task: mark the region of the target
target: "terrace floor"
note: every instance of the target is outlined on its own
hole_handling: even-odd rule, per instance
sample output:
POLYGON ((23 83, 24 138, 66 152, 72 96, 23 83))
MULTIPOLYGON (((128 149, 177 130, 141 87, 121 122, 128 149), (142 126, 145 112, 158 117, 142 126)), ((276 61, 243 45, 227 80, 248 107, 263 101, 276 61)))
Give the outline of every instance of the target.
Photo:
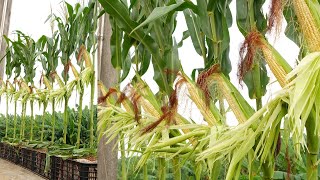
POLYGON ((0 180, 44 180, 41 177, 34 174, 28 170, 25 169, 21 167, 10 162, 4 160, 0 158, 0 180))

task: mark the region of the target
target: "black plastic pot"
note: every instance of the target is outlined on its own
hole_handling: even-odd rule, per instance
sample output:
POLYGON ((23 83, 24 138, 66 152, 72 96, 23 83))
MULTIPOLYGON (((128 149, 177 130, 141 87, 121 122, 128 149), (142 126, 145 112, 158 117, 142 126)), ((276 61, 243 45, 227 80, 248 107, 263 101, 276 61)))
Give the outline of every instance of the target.
POLYGON ((97 180, 97 163, 90 163, 80 162, 77 160, 70 159, 64 160, 60 157, 52 156, 50 158, 50 164, 49 168, 47 172, 45 172, 46 163, 46 159, 47 155, 45 153, 37 151, 32 149, 9 145, 10 144, 0 142, 0 158, 5 159, 23 167, 42 177, 46 179, 55 180, 97 180))

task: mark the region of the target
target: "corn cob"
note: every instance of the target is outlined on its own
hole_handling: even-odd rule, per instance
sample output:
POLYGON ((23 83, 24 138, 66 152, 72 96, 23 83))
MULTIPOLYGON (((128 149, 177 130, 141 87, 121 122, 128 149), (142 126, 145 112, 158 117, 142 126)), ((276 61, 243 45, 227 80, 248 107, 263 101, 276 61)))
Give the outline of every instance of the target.
MULTIPOLYGON (((121 102, 121 103, 126 111, 127 112, 130 114, 134 114, 134 113, 133 109, 132 104, 128 99, 123 99, 121 102)), ((108 92, 107 88, 106 88, 103 84, 99 79, 98 83, 98 87, 100 90, 102 94, 102 96, 106 96, 108 92)), ((123 93, 117 92, 118 97, 120 98, 122 94, 123 93)))
MULTIPOLYGON (((130 114, 134 114, 134 112, 132 104, 128 99, 124 99, 121 103, 126 111, 126 112, 130 114)), ((118 94, 119 96, 121 95, 119 94, 118 94)))
POLYGON ((285 87, 289 82, 289 81, 290 80, 286 79, 286 75, 293 69, 291 67, 284 58, 280 55, 278 51, 273 48, 268 42, 259 32, 255 31, 251 32, 254 36, 258 36, 257 41, 258 42, 254 42, 260 49, 262 51, 264 58, 266 62, 278 81, 281 86, 281 87, 285 87))
POLYGON ((305 0, 293 0, 293 5, 295 13, 297 16, 299 24, 308 48, 310 52, 320 51, 320 40, 319 42, 320 36, 320 32, 319 28, 316 23, 315 17, 313 17, 312 13, 309 8, 308 5, 305 0))
POLYGON ((77 80, 79 77, 79 73, 78 72, 72 63, 70 63, 70 64, 73 74, 77 80))
POLYGON ((15 89, 12 84, 8 81, 6 82, 8 86, 9 84, 10 90, 14 90, 15 89))
POLYGON ((263 55, 266 62, 282 87, 286 86, 290 80, 286 78, 287 73, 289 73, 292 69, 288 63, 286 61, 268 42, 257 30, 254 30, 248 34, 240 50, 241 62, 239 66, 238 76, 239 76, 241 81, 243 78, 245 73, 252 68, 253 58, 258 50, 262 52, 263 55), (250 67, 248 67, 249 65, 250 63, 250 67))
POLYGON ((100 90, 103 96, 105 96, 107 94, 108 90, 107 89, 99 79, 98 83, 98 87, 100 90))
POLYGON ((270 69, 278 81, 281 87, 284 87, 289 83, 287 79, 286 78, 287 73, 281 65, 279 65, 279 64, 275 58, 274 54, 272 52, 268 46, 262 46, 262 49, 261 47, 266 62, 270 68, 270 69))
POLYGON ((54 78, 57 80, 60 87, 61 88, 65 87, 64 86, 64 84, 62 80, 57 73, 53 73, 54 78))
POLYGON ((160 116, 160 112, 155 109, 149 101, 142 97, 141 96, 138 100, 138 102, 145 111, 146 112, 152 116, 156 118, 160 118, 161 114, 160 116))
POLYGON ((215 108, 210 101, 210 103, 208 106, 207 104, 204 97, 205 97, 203 92, 187 77, 186 76, 182 76, 182 78, 186 79, 186 85, 189 93, 192 100, 196 105, 200 111, 204 118, 208 123, 210 127, 214 125, 217 125, 220 121, 219 113, 218 110, 212 109, 215 108))
POLYGON ((218 74, 214 74, 212 77, 213 81, 214 79, 216 83, 218 83, 219 88, 218 88, 221 93, 223 97, 224 98, 225 98, 233 112, 239 122, 239 123, 243 123, 248 119, 241 110, 238 104, 237 103, 235 98, 230 94, 231 92, 228 86, 224 83, 224 79, 218 74))
MULTIPOLYGON (((20 82, 20 87, 25 90, 29 92, 31 94, 32 93, 32 89, 22 80, 20 82)), ((13 87, 11 84, 12 88, 13 88, 13 87)))
POLYGON ((88 69, 88 67, 92 67, 93 66, 91 60, 91 59, 88 52, 87 51, 84 45, 83 44, 80 48, 80 50, 77 60, 78 58, 78 62, 83 56, 83 58, 85 62, 85 65, 88 69))
POLYGON ((46 87, 50 90, 52 90, 52 87, 49 81, 45 75, 43 75, 43 80, 46 87))

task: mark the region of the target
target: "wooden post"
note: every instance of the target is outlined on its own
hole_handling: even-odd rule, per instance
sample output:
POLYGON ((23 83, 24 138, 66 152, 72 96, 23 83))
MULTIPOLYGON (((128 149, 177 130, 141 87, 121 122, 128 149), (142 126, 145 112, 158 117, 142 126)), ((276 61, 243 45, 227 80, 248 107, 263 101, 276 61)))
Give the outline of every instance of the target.
MULTIPOLYGON (((12 0, 4 0, 0 1, 0 40, 0 60, 5 55, 6 45, 6 43, 3 38, 3 35, 8 35, 11 14, 12 0)), ((3 59, 0 64, 0 77, 3 78, 5 67, 5 60, 3 59)))
MULTIPOLYGON (((97 65, 98 71, 98 79, 103 82, 103 83, 107 88, 115 86, 118 81, 117 74, 116 70, 112 67, 111 60, 110 40, 112 32, 111 25, 109 20, 109 16, 107 14, 100 18, 98 34, 98 67, 97 65)), ((98 145, 98 180, 117 180, 117 174, 118 154, 118 150, 117 146, 114 146, 117 140, 117 139, 113 140, 111 143, 107 144, 106 143, 107 140, 105 136, 103 136, 100 141, 98 145)))

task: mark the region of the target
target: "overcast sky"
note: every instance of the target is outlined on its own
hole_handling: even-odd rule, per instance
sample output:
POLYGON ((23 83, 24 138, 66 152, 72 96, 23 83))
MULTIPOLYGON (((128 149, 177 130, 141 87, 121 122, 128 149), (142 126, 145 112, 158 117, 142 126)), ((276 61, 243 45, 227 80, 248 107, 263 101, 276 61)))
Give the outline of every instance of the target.
MULTIPOLYGON (((61 0, 13 0, 10 31, 19 30, 31 36, 35 39, 38 39, 42 34, 51 35, 50 25, 44 23, 51 11, 51 6, 55 13, 61 13, 61 0)), ((239 47, 244 38, 237 28, 235 21, 233 19, 233 26, 229 29, 231 42, 230 45, 230 58, 233 68, 231 74, 230 73, 231 80, 240 91, 244 93, 244 95, 254 108, 254 102, 248 98, 246 87, 240 88, 236 74, 236 69, 239 58, 239 47)), ((203 66, 202 58, 195 52, 190 37, 184 43, 183 47, 179 49, 179 56, 184 70, 189 76, 194 68, 199 68, 203 66)), ((269 41, 293 67, 298 54, 299 50, 292 42, 285 37, 283 33, 275 40, 275 38, 270 36, 269 41)), ((178 41, 181 39, 183 31, 187 30, 184 18, 182 13, 178 13, 178 25, 175 33, 175 37, 178 41)), ((157 87, 155 83, 152 79, 153 73, 150 68, 144 78, 151 86, 154 91, 157 91, 157 87)), ((263 100, 265 104, 272 94, 271 93, 280 88, 277 82, 268 86, 268 93, 263 100)), ((234 18, 235 16, 235 0, 233 0, 230 7, 234 18)), ((133 76, 135 72, 131 71, 128 77, 123 84, 127 84, 133 76)), ((267 1, 263 8, 266 13, 269 6, 269 0, 267 1)), ((71 103, 73 107, 76 102, 76 97, 74 94, 71 103)), ((192 112, 192 118, 199 118, 198 113, 192 112)), ((75 4, 79 0, 67 0, 71 4, 75 4)), ((37 78, 39 75, 42 69, 37 69, 37 78)), ((275 80, 275 78, 271 76, 271 82, 275 80)), ((232 120, 228 123, 235 124, 232 120)), ((284 21, 283 31, 286 25, 284 21)))

